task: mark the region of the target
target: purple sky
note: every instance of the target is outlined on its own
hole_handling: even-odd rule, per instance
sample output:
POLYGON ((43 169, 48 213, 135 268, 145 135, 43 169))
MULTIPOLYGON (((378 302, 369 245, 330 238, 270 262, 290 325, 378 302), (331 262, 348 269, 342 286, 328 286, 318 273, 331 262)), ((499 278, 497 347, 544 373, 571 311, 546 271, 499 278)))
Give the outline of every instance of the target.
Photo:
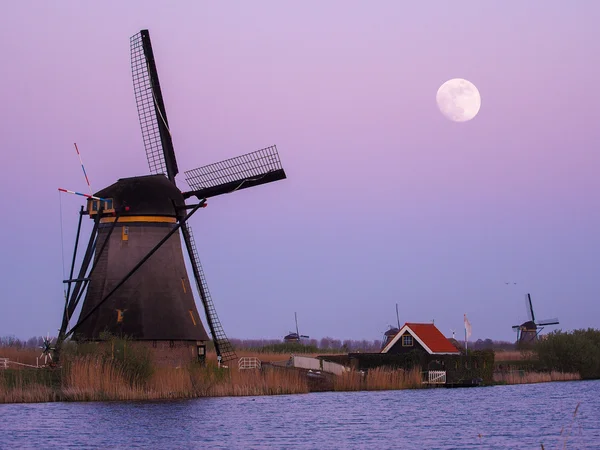
MULTIPOLYGON (((128 38, 144 27, 150 31, 180 170, 184 171, 276 143, 289 179, 214 199, 192 221, 200 254, 219 316, 229 337, 280 338, 293 328, 297 310, 302 333, 315 337, 380 339, 388 324, 395 324, 395 303, 399 304, 401 321, 432 321, 448 336, 452 327, 461 336, 465 312, 474 328, 472 338, 515 339, 511 326, 526 319, 524 295, 530 291, 538 318, 559 317, 562 329, 600 327, 599 234, 600 64, 599 1, 536 1, 406 2, 238 2, 226 5, 202 2, 39 2, 4 1, 0 18, 0 152, 2 201, 0 335, 31 336, 57 332, 63 307, 61 220, 63 224, 65 266, 70 258, 81 197, 62 195, 62 214, 57 187, 85 191, 86 186, 73 145, 78 144, 95 191, 123 177, 148 174, 131 82, 128 38), (453 77, 467 78, 477 86, 483 99, 479 115, 468 123, 452 123, 442 116, 434 102, 438 86, 453 77)), ((179 188, 187 187, 180 175, 179 188)))

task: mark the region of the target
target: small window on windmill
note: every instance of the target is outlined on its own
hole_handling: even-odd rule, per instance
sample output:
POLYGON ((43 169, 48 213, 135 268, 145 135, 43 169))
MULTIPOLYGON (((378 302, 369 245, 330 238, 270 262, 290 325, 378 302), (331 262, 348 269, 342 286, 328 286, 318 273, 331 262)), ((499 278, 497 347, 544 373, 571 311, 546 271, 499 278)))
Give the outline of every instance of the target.
POLYGON ((89 201, 88 208, 90 215, 93 215, 98 213, 99 207, 99 201, 94 199, 93 199, 89 201))
MULTIPOLYGON (((187 293, 185 285, 185 278, 182 277, 181 279, 182 289, 184 293, 187 293)), ((190 312, 191 314, 191 309, 190 312)))
POLYGON ((105 199, 104 202, 104 212, 111 213, 115 212, 113 199, 105 199))
POLYGON ((122 241, 128 241, 129 233, 129 227, 127 226, 123 226, 122 229, 122 241))
POLYGON ((193 310, 189 310, 189 314, 193 324, 195 326, 197 325, 196 322, 193 312, 193 310))
POLYGON ((206 357, 206 346, 204 345, 197 345, 197 355, 198 361, 202 363, 205 361, 206 357))

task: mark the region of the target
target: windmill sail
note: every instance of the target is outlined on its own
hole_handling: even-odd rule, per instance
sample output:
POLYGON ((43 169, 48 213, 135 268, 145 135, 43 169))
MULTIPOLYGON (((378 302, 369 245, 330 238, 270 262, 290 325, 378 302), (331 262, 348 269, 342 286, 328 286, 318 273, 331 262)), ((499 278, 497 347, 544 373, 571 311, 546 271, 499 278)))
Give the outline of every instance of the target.
POLYGON ((557 318, 552 318, 554 319, 550 319, 542 320, 535 323, 539 326, 554 325, 560 324, 559 323, 559 319, 557 318))
POLYGON ((148 30, 142 30, 130 38, 132 76, 137 109, 146 153, 151 174, 164 174, 173 182, 178 172, 178 169, 159 81, 149 34, 148 30))
POLYGON ((186 181, 193 190, 183 194, 185 198, 193 196, 200 198, 208 198, 267 183, 284 179, 286 175, 282 167, 276 146, 272 146, 263 149, 185 172, 186 181))
POLYGON ((531 297, 529 293, 526 296, 526 306, 528 317, 530 321, 535 322, 535 318, 532 305, 531 297))
POLYGON ((210 294, 202 266, 199 257, 191 228, 186 224, 182 224, 182 231, 192 266, 199 294, 201 298, 205 311, 206 318, 212 335, 217 355, 220 355, 223 362, 238 358, 220 322, 210 294))

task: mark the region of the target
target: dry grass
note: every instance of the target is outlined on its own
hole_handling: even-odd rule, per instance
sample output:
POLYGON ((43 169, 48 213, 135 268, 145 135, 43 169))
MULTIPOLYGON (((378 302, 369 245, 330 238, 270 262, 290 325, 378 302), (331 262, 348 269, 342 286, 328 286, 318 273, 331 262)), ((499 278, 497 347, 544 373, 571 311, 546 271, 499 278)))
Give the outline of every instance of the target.
POLYGON ((529 360, 534 358, 534 356, 531 352, 513 351, 495 351, 495 362, 502 361, 514 361, 529 360))
POLYGON ((211 360, 205 367, 193 366, 186 368, 157 368, 146 382, 131 382, 123 371, 109 361, 104 361, 98 357, 86 357, 74 359, 65 364, 60 375, 60 386, 52 387, 50 381, 42 384, 33 381, 44 369, 34 369, 11 371, 11 385, 0 375, 0 403, 66 401, 144 400, 225 396, 250 396, 305 393, 309 392, 307 380, 299 371, 273 368, 266 368, 262 370, 238 370, 236 366, 228 370, 218 369, 211 360))
POLYGON ((383 368, 378 368, 370 370, 366 373, 354 372, 348 372, 338 377, 334 377, 334 391, 381 390, 410 389, 423 387, 421 370, 418 366, 410 370, 406 371, 401 369, 395 370, 383 368))
POLYGON ((40 384, 31 384, 25 383, 23 379, 18 379, 14 386, 8 388, 4 379, 0 377, 0 404, 5 403, 23 403, 48 402, 60 400, 57 395, 54 389, 48 386, 40 384))
MULTIPOLYGON (((238 370, 237 361, 229 361, 229 369, 217 369, 215 352, 207 354, 207 363, 205 367, 193 366, 180 368, 158 367, 142 380, 128 376, 119 365, 98 355, 83 357, 68 357, 62 369, 55 370, 18 368, 5 377, 0 373, 0 403, 64 401, 131 400, 143 400, 224 396, 248 396, 309 393, 309 384, 305 373, 298 370, 266 366, 261 370, 238 370)), ((365 373, 349 372, 333 379, 333 390, 341 391, 412 389, 423 387, 421 370, 417 367, 409 371, 378 368, 365 373)), ((493 375, 496 382, 509 384, 572 380, 580 379, 579 374, 566 374, 557 372, 539 373, 516 371, 493 375)), ((1 348, 0 357, 6 357, 13 361, 34 365, 38 352, 34 349, 1 348)), ((291 355, 282 353, 258 353, 250 351, 237 351, 237 357, 255 356, 264 363, 288 360, 291 355)), ((497 352, 496 359, 502 361, 525 359, 526 355, 519 352, 497 352)))
POLYGON ((62 382, 61 393, 65 400, 74 401, 109 400, 131 400, 138 399, 139 389, 128 383, 122 372, 118 368, 111 364, 102 362, 100 358, 82 358, 72 361, 65 369, 62 378, 62 382))
POLYGON ((12 347, 0 347, 0 358, 7 358, 12 361, 14 361, 23 364, 36 365, 36 359, 41 355, 41 350, 34 349, 28 348, 24 348, 20 349, 12 347))
POLYGON ((515 371, 503 373, 494 373, 494 382, 508 384, 520 384, 539 383, 557 381, 567 381, 580 380, 581 378, 579 374, 575 373, 566 373, 554 371, 550 372, 537 372, 515 371))

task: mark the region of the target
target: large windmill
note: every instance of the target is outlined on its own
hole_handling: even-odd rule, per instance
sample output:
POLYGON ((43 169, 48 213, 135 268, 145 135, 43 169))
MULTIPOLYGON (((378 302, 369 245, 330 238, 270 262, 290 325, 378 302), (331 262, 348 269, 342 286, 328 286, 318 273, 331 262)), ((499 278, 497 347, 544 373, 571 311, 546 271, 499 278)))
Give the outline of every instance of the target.
POLYGON ((559 324, 558 318, 536 321, 531 299, 531 295, 528 293, 525 298, 526 302, 526 307, 529 320, 519 325, 512 326, 512 329, 517 332, 517 342, 521 344, 524 343, 531 343, 537 340, 539 334, 545 326, 559 324))
POLYGON ((175 185, 178 168, 148 30, 142 30, 130 38, 133 85, 143 140, 151 175, 124 178, 88 197, 87 210, 81 207, 75 247, 68 280, 63 318, 55 350, 58 355, 63 341, 69 337, 85 340, 101 340, 103 332, 128 336, 136 340, 175 347, 182 346, 203 355, 208 337, 198 313, 192 292, 192 284, 196 285, 219 360, 224 362, 236 358, 235 353, 218 318, 206 281, 188 219, 200 208, 205 207, 207 198, 287 178, 274 146, 185 172, 186 181, 192 190, 182 191, 175 185), (93 221, 93 227, 79 270, 75 276, 75 264, 83 215, 88 215, 93 221), (185 267, 180 232, 194 273, 191 282, 185 267), (85 292, 79 319, 69 330, 69 323, 85 292))

